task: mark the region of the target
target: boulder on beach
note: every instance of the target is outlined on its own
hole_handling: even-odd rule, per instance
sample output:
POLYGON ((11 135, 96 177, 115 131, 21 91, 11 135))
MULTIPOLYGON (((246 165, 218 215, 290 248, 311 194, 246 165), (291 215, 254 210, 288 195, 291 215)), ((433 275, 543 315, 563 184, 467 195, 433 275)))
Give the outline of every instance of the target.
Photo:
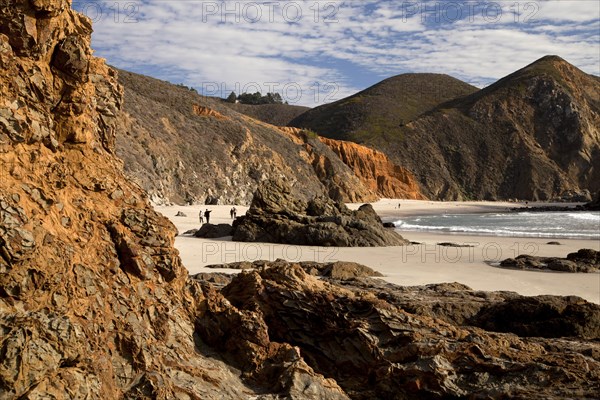
POLYGON ((315 197, 306 203, 295 195, 291 187, 281 180, 270 180, 263 183, 256 191, 250 208, 246 215, 237 219, 234 223, 233 240, 245 242, 263 242, 304 245, 350 247, 395 246, 407 245, 407 241, 395 231, 386 228, 370 204, 363 205, 356 211, 349 210, 343 203, 334 201, 327 197, 315 197))
POLYGON ((232 235, 232 226, 229 224, 213 224, 207 223, 202 225, 202 227, 195 232, 193 236, 200 238, 218 238, 230 236, 232 235))
POLYGON ((550 270, 575 273, 580 272, 596 272, 600 270, 600 252, 590 249, 581 249, 577 252, 568 254, 566 258, 554 257, 541 257, 529 255, 520 255, 515 258, 504 259, 499 265, 502 267, 525 269, 550 270))

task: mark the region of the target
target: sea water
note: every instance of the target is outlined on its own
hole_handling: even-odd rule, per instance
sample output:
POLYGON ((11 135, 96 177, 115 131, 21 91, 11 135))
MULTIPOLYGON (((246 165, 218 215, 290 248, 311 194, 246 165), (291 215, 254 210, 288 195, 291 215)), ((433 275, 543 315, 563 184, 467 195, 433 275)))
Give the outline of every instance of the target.
POLYGON ((400 232, 409 231, 425 231, 458 234, 485 235, 519 237, 558 238, 600 239, 600 212, 513 212, 511 213, 458 214, 449 214, 401 217, 393 221, 400 232))

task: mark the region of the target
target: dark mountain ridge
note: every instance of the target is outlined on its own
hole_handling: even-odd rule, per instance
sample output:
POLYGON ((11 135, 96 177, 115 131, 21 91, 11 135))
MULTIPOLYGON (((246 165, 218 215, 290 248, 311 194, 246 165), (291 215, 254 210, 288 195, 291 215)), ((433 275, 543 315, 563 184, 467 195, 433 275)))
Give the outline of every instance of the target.
POLYGON ((405 198, 423 198, 410 173, 390 162, 385 155, 373 158, 371 149, 354 146, 354 158, 342 157, 338 151, 342 144, 322 141, 314 134, 305 134, 301 131, 285 132, 276 126, 261 121, 255 118, 276 122, 288 112, 294 113, 305 108, 282 104, 250 106, 242 104, 230 104, 219 99, 201 96, 189 88, 121 70, 117 76, 124 89, 123 117, 119 119, 116 148, 117 154, 124 162, 125 172, 151 195, 153 202, 228 204, 248 204, 259 183, 270 178, 283 178, 292 184, 301 186, 307 199, 323 193, 339 201, 360 202, 372 201, 381 196, 391 196, 405 198), (233 110, 242 108, 251 117, 233 110))
MULTIPOLYGON (((418 112, 406 111, 401 103, 396 104, 397 115, 415 116, 411 121, 398 122, 398 117, 386 118, 383 124, 377 120, 382 114, 380 110, 358 109, 349 117, 343 105, 353 97, 311 110, 292 121, 293 125, 312 129, 328 137, 343 137, 366 144, 382 151, 395 162, 407 168, 416 176, 425 195, 438 199, 510 199, 547 200, 551 199, 584 200, 600 188, 600 141, 598 131, 600 124, 600 78, 586 74, 557 56, 547 56, 500 80, 487 88, 446 100, 430 107, 431 103, 423 103, 418 112), (331 124, 322 124, 328 117, 363 122, 341 126, 350 127, 344 132, 333 132, 331 124)), ((384 81, 365 92, 376 90, 393 93, 386 89, 388 82, 384 81)))
POLYGON ((249 116, 255 119, 277 126, 287 126, 292 120, 310 109, 309 107, 286 104, 266 104, 256 105, 237 103, 229 103, 224 100, 223 104, 235 111, 249 116))
POLYGON ((329 138, 354 141, 360 143, 367 143, 371 137, 398 133, 399 127, 413 120, 441 103, 476 92, 477 88, 450 76, 441 74, 422 74, 408 73, 389 78, 375 85, 347 98, 309 110, 291 121, 289 126, 308 128, 329 138))

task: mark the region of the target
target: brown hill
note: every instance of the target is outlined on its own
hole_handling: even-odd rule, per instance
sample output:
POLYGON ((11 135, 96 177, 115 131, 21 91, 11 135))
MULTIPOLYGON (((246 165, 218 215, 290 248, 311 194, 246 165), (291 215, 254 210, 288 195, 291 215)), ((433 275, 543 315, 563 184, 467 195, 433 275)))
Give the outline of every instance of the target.
POLYGON ((369 143, 370 139, 382 136, 386 137, 401 134, 399 128, 446 101, 476 92, 477 88, 447 75, 437 74, 420 74, 408 73, 389 78, 365 90, 344 99, 309 110, 290 122, 291 126, 311 129, 324 136, 334 139, 346 140, 361 143, 369 143))
POLYGON ((223 101, 223 104, 237 112, 247 115, 255 119, 277 126, 287 126, 292 120, 310 109, 308 107, 285 104, 271 104, 255 105, 236 103, 230 103, 223 101))
MULTIPOLYGON (((118 126, 117 155, 124 160, 126 173, 153 196, 154 201, 225 203, 245 204, 250 202, 252 194, 260 182, 270 178, 281 176, 302 187, 307 199, 324 192, 336 200, 359 202, 372 201, 379 197, 406 198, 423 198, 411 173, 395 165, 382 154, 361 146, 323 141, 316 135, 296 129, 292 135, 274 126, 233 111, 220 100, 201 96, 184 87, 125 71, 119 71, 119 80, 124 86, 124 112, 118 126)), ((264 106, 247 106, 260 108, 264 106)))
POLYGON ((168 201, 179 203, 192 202, 248 204, 260 181, 273 177, 283 177, 291 183, 301 185, 307 198, 324 193, 338 200, 357 202, 374 200, 378 195, 360 182, 351 170, 326 146, 317 141, 308 145, 296 143, 273 126, 233 111, 220 100, 202 96, 184 87, 126 71, 119 71, 119 81, 124 87, 123 117, 119 122, 116 148, 118 156, 124 160, 125 172, 149 193, 155 202, 168 201), (314 156, 307 154, 309 150, 326 164, 326 171, 314 170, 320 166, 312 163, 314 156))
MULTIPOLYGON (((399 125, 394 119, 384 121, 394 126, 380 130, 382 124, 369 122, 379 111, 365 112, 352 118, 366 122, 353 127, 343 135, 355 141, 363 142, 384 152, 396 163, 405 167, 416 175, 424 194, 438 199, 504 199, 515 198, 535 200, 558 199, 583 199, 600 188, 600 99, 600 78, 584 73, 560 58, 551 56, 543 58, 483 90, 440 104, 408 122, 399 125)), ((334 109, 314 109, 296 119, 297 125, 309 127, 322 134, 338 138, 340 133, 329 134, 329 126, 319 127, 318 119, 308 117, 319 114, 321 119, 345 110, 338 107, 334 109)))

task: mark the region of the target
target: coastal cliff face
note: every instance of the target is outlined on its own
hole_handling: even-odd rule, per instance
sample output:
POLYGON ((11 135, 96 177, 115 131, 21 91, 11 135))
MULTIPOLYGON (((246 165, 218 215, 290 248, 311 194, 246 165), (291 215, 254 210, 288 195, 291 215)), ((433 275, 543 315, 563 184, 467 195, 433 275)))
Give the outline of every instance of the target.
POLYGON ((354 96, 310 110, 293 120, 290 125, 310 129, 329 138, 350 140, 382 151, 394 162, 408 169, 415 177, 424 195, 433 199, 448 200, 478 199, 483 200, 509 199, 586 201, 600 189, 600 78, 583 72, 559 57, 547 56, 481 90, 463 85, 448 77, 431 78, 431 74, 406 74, 386 80, 354 96))
MULTIPOLYGON (((303 144, 310 158, 310 162, 318 176, 332 175, 329 166, 333 160, 339 159, 344 164, 351 169, 353 173, 360 181, 364 185, 379 197, 399 199, 427 199, 420 191, 420 188, 412 174, 404 168, 391 162, 385 154, 376 150, 352 142, 330 139, 318 136, 299 128, 287 127, 279 127, 280 130, 299 144, 303 144), (320 153, 314 151, 315 146, 319 146, 319 141, 334 154, 326 158, 319 155, 329 152, 324 150, 322 144, 320 153)), ((331 176, 337 180, 336 185, 341 186, 345 184, 339 177, 331 176)), ((345 181, 348 185, 354 182, 345 181)))
POLYGON ((261 182, 271 178, 283 178, 293 185, 302 186, 306 198, 326 193, 334 199, 349 202, 363 202, 375 200, 378 195, 359 180, 348 166, 341 162, 335 154, 317 141, 310 148, 282 134, 276 127, 232 110, 222 101, 202 96, 187 88, 125 71, 119 71, 119 81, 124 87, 124 103, 117 129, 116 153, 123 160, 126 174, 148 192, 155 203, 172 202, 182 204, 188 202, 215 204, 249 204, 256 189, 261 182))
MULTIPOLYGON (((187 282, 187 274, 172 244, 177 231, 170 222, 153 211, 143 190, 127 181, 114 154, 116 117, 121 106, 121 91, 114 74, 101 60, 90 56, 90 20, 72 11, 68 1, 42 1, 30 0, 0 4, 0 100, 0 158, 0 398, 174 399, 237 399, 256 394, 233 369, 208 352, 195 334, 197 318, 209 303, 198 284, 187 282)), ((263 357, 277 356, 286 361, 286 376, 269 381, 268 385, 280 384, 277 392, 291 393, 295 377, 306 377, 323 396, 342 393, 336 384, 323 379, 299 359, 292 363, 285 354, 294 352, 291 346, 280 345, 263 357)), ((215 292, 210 300, 224 309, 228 307, 215 292)))
POLYGON ((382 152, 350 142, 334 140, 325 138, 319 139, 335 152, 345 164, 349 166, 359 178, 370 188, 380 196, 385 198, 400 199, 409 199, 422 200, 427 198, 422 193, 419 185, 412 174, 407 169, 395 164, 382 152))

